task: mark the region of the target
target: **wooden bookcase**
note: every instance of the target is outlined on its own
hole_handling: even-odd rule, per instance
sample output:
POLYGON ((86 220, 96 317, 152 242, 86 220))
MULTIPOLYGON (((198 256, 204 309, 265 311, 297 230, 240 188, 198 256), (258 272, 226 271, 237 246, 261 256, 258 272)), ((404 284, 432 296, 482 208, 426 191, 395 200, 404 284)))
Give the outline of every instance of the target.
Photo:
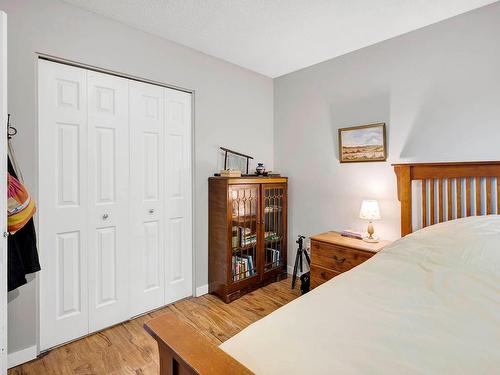
POLYGON ((286 278, 287 268, 287 177, 243 177, 239 178, 209 177, 209 292, 218 295, 227 303, 238 298, 244 294, 271 282, 286 278))

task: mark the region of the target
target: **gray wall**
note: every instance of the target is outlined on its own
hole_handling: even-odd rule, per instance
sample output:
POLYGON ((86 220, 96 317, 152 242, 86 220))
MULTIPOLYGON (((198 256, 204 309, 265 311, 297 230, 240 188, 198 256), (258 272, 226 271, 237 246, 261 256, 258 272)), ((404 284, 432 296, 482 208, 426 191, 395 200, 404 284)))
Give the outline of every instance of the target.
MULTIPOLYGON (((196 90, 195 115, 195 230, 196 262, 195 277, 197 287, 206 284, 208 275, 207 266, 207 178, 217 170, 218 146, 225 146, 251 154, 272 168, 273 160, 273 84, 271 79, 220 60, 58 1, 52 0, 0 0, 0 8, 8 13, 9 51, 8 66, 9 80, 9 111, 13 116, 13 121, 19 132, 14 142, 18 157, 28 186, 32 192, 36 192, 36 174, 37 154, 36 131, 37 127, 36 90, 37 85, 35 52, 40 52, 132 75, 196 90)), ((34 282, 9 295, 9 352, 13 352, 35 344, 35 326, 36 296, 34 282)))
MULTIPOLYGON (((364 230, 365 223, 356 218, 361 198, 372 197, 380 200, 383 219, 375 228, 385 238, 397 238, 399 231, 399 207, 395 197, 395 179, 389 163, 402 160, 418 161, 500 159, 500 41, 500 4, 493 5, 279 78, 274 81, 274 149, 275 169, 290 177, 290 244, 297 233, 310 234, 329 229, 351 227, 364 230), (338 164, 337 127, 384 120, 388 125, 389 162, 384 163, 338 164)), ((217 169, 217 146, 224 145, 252 154, 272 168, 273 160, 273 82, 268 78, 107 19, 54 0, 0 0, 0 8, 9 14, 9 110, 19 131, 15 144, 28 187, 36 193, 36 52, 41 52, 101 67, 196 90, 195 187, 196 283, 199 287, 207 282, 207 177, 217 169)), ((14 352, 34 344, 36 303, 34 282, 9 295, 9 351, 14 352)))
MULTIPOLYGON (((293 244, 297 233, 312 234, 327 230, 350 228, 366 231, 366 223, 357 218, 362 198, 377 198, 381 206, 382 221, 375 223, 375 229, 382 238, 394 239, 399 236, 399 203, 396 198, 396 182, 391 163, 403 161, 443 161, 500 160, 500 2, 489 6, 275 79, 275 131, 275 168, 290 177, 289 243, 293 244), (373 122, 386 122, 388 127, 388 162, 339 164, 337 128, 373 122)), ((289 261, 293 259, 293 247, 289 251, 289 261)))

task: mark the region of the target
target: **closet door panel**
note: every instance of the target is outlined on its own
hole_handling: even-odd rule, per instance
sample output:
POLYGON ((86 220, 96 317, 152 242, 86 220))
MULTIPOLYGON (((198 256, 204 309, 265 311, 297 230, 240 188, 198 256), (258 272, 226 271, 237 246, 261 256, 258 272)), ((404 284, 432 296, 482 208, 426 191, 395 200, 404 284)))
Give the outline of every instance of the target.
POLYGON ((87 228, 88 208, 87 177, 88 173, 87 158, 87 72, 81 69, 40 60, 39 65, 39 197, 38 206, 39 228, 39 247, 42 270, 39 275, 40 285, 40 349, 44 350, 84 335, 88 334, 88 302, 87 255, 88 235, 87 228))
POLYGON ((192 294, 191 139, 191 94, 56 63, 39 60, 39 238, 42 269, 40 276, 40 349, 44 350, 115 324, 192 294))
POLYGON ((129 256, 129 126, 128 80, 121 78, 96 72, 88 71, 88 125, 89 131, 88 144, 89 156, 88 160, 89 170, 88 188, 89 198, 89 331, 93 332, 128 319, 129 289, 129 275, 132 270, 128 260, 129 256))
POLYGON ((166 197, 165 201, 167 236, 165 258, 165 276, 166 280, 165 293, 165 302, 169 303, 192 295, 192 265, 191 210, 191 119, 192 115, 191 108, 191 94, 176 90, 165 89, 166 164, 166 197))
POLYGON ((132 242, 131 262, 134 266, 134 270, 131 274, 131 315, 137 315, 164 305, 164 243, 165 239, 164 228, 165 215, 164 210, 164 175, 165 171, 164 154, 164 131, 163 88, 156 86, 138 82, 130 82, 130 114, 131 154, 131 204, 132 236, 132 242))

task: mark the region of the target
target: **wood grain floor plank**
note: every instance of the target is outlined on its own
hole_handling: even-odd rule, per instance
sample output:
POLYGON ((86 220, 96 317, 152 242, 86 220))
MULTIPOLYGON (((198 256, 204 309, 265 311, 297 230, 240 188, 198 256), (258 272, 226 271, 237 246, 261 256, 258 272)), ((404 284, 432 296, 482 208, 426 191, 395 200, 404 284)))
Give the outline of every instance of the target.
POLYGON ((159 372, 158 354, 156 342, 143 330, 143 324, 154 317, 169 311, 192 326, 217 345, 231 337, 249 325, 299 296, 299 290, 290 291, 290 280, 285 279, 249 293, 230 304, 226 304, 213 295, 206 295, 196 298, 190 298, 179 301, 166 307, 115 326, 55 349, 35 360, 9 370, 8 375, 155 375, 159 372))

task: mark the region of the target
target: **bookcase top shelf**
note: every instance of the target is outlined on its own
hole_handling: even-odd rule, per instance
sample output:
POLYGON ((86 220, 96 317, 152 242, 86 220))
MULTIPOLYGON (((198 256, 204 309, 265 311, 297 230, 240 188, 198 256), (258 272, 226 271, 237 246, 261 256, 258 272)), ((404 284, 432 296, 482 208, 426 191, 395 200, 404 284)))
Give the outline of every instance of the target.
POLYGON ((208 179, 213 180, 225 181, 228 185, 237 184, 270 184, 283 183, 287 183, 288 179, 287 177, 275 176, 253 176, 235 177, 231 177, 213 176, 208 179))

